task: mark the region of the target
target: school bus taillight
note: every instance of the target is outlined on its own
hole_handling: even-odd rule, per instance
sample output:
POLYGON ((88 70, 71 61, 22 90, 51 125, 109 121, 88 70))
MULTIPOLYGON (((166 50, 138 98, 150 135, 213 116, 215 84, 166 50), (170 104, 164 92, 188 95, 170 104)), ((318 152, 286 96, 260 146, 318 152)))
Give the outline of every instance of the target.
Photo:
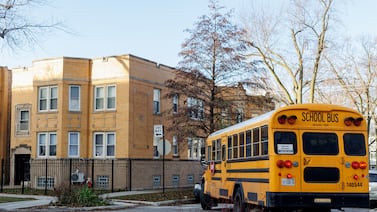
POLYGON ((276 163, 277 167, 282 168, 292 168, 293 164, 291 160, 287 160, 283 161, 284 160, 278 160, 276 163))
POLYGON ((358 169, 358 168, 362 169, 366 169, 367 167, 367 163, 363 161, 359 162, 355 161, 353 161, 351 165, 353 169, 358 169))

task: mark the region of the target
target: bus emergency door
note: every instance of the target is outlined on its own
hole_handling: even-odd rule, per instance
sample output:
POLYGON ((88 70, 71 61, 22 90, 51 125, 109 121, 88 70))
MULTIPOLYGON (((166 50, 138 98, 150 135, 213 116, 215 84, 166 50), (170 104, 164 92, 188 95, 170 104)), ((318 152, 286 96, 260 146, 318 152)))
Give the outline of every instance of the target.
POLYGON ((343 167, 344 159, 340 156, 342 151, 341 148, 341 143, 337 133, 333 132, 300 131, 298 139, 300 141, 302 150, 301 155, 301 190, 304 192, 338 192, 342 190, 342 185, 343 167))

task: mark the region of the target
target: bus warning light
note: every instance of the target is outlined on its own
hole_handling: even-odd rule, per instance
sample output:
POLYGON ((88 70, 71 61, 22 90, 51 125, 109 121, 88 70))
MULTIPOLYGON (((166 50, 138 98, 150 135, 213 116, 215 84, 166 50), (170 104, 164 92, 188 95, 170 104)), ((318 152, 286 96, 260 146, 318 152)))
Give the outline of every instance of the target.
POLYGON ((287 120, 290 125, 291 123, 291 125, 295 123, 297 119, 297 116, 293 115, 291 116, 289 116, 287 120))
POLYGON ((287 120, 287 116, 286 115, 282 115, 278 117, 278 122, 281 124, 285 124, 286 120, 287 120))

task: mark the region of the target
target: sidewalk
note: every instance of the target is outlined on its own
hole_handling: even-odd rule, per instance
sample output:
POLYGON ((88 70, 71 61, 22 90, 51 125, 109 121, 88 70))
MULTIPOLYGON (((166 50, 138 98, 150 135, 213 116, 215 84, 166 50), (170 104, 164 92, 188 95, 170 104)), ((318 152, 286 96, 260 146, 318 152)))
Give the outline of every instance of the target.
POLYGON ((47 205, 51 203, 52 202, 56 201, 55 197, 48 196, 34 195, 26 195, 10 194, 0 193, 0 196, 5 197, 25 198, 32 198, 36 200, 16 201, 17 202, 0 203, 0 210, 3 211, 8 211, 25 208, 29 208, 38 206, 47 205))
MULTIPOLYGON (((53 202, 57 201, 56 197, 49 196, 33 195, 8 194, 5 193, 0 193, 0 196, 6 197, 27 198, 32 198, 36 200, 19 201, 4 203, 0 203, 0 211, 30 211, 32 207, 37 207, 46 206, 53 202)), ((119 201, 115 200, 112 205, 96 207, 80 208, 80 210, 88 210, 86 211, 95 210, 99 210, 103 209, 110 210, 127 208, 134 207, 140 204, 149 204, 141 201, 119 201)), ((115 197, 130 195, 152 193, 156 193, 160 190, 146 190, 144 191, 128 191, 111 193, 100 195, 100 197, 108 199, 117 198, 115 197)), ((52 210, 57 211, 68 211, 75 210, 75 208, 59 208, 49 207, 45 209, 36 209, 36 211, 50 211, 52 210)))

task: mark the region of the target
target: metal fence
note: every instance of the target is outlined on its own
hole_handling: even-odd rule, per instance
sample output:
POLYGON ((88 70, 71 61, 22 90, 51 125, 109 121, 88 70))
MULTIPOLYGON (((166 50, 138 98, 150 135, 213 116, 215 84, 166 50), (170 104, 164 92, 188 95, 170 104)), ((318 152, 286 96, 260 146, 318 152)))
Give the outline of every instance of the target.
POLYGON ((60 186, 65 185, 70 187, 74 185, 87 185, 95 189, 104 190, 111 192, 118 191, 175 188, 190 187, 200 180, 202 169, 199 161, 193 160, 164 160, 142 159, 72 159, 31 159, 11 164, 7 164, 2 160, 2 171, 0 191, 11 190, 16 193, 25 193, 25 190, 37 190, 42 191, 46 194, 60 186))

